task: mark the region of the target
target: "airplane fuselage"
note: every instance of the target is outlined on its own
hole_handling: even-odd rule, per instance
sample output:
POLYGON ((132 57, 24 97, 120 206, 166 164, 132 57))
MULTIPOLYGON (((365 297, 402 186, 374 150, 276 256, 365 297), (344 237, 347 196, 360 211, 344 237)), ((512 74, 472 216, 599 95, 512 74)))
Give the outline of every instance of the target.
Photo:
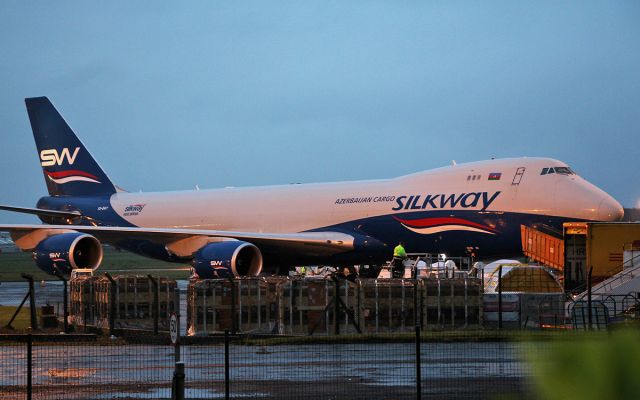
MULTIPOLYGON (((362 251, 354 251, 329 257, 282 257, 266 250, 266 262, 276 264, 380 262, 390 258, 392 247, 402 240, 409 252, 446 252, 453 255, 464 255, 470 246, 481 257, 521 254, 520 225, 541 225, 561 231, 562 222, 580 220, 615 220, 621 218, 621 207, 609 195, 570 171, 561 161, 545 158, 514 158, 454 165, 391 179, 363 181, 168 192, 146 193, 118 193, 102 197, 43 197, 38 204, 39 208, 80 211, 87 218, 79 223, 112 226, 286 233, 295 232, 328 231, 373 238, 381 243, 362 251), (564 173, 543 173, 548 168, 555 168, 564 173)), ((142 254, 175 261, 176 257, 157 245, 124 241, 118 245, 142 254)))

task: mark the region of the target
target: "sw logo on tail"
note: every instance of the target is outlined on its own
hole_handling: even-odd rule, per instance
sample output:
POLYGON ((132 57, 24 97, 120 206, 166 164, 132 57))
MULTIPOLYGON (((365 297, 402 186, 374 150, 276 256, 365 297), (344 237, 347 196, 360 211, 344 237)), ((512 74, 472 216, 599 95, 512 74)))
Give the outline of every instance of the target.
POLYGON ((56 165, 61 166, 66 158, 69 165, 73 165, 80 149, 80 147, 76 147, 72 155, 69 149, 65 147, 60 153, 55 149, 45 149, 40 152, 41 166, 43 167, 52 166, 56 165))

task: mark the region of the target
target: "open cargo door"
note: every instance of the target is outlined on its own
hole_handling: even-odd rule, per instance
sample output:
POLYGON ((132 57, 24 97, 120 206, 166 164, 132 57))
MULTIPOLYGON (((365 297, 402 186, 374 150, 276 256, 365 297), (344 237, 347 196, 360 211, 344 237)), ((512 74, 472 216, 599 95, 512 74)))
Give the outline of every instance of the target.
POLYGON ((521 224, 521 236, 523 253, 528 257, 560 272, 564 271, 564 244, 563 239, 527 226, 521 224))

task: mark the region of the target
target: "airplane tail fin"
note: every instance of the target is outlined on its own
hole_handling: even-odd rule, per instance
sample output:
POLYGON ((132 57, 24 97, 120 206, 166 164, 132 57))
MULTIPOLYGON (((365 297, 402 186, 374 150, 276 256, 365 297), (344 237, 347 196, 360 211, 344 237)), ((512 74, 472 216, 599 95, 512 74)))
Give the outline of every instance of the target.
POLYGON ((48 190, 51 196, 85 196, 106 195, 116 193, 116 188, 105 173, 52 104, 47 97, 25 98, 27 109, 35 141, 48 190))

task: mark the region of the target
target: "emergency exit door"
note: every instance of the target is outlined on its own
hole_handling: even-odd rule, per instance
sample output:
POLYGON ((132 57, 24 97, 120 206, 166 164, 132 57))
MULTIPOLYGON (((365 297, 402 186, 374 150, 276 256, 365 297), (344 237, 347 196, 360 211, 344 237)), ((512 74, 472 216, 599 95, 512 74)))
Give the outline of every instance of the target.
POLYGON ((519 167, 516 172, 512 181, 512 185, 519 185, 526 168, 524 167, 519 167))

